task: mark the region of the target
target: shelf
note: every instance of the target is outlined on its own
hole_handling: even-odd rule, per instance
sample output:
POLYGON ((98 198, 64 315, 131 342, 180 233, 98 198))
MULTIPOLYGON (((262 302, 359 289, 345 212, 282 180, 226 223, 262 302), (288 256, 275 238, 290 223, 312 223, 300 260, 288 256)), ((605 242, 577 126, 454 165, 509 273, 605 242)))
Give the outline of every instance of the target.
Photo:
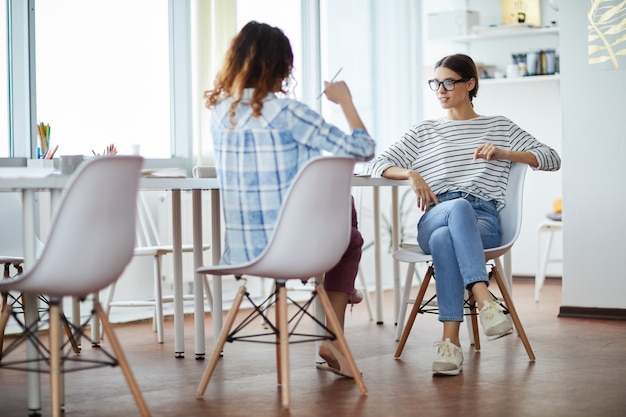
POLYGON ((479 85, 503 84, 524 83, 546 82, 551 81, 559 81, 560 77, 560 74, 555 74, 553 75, 544 75, 530 76, 511 78, 491 78, 479 79, 479 85))
POLYGON ((446 40, 454 42, 469 42, 483 40, 491 40, 509 37, 519 37, 545 35, 559 35, 559 26, 552 27, 536 28, 505 28, 501 27, 486 28, 480 33, 454 37, 445 39, 446 40))

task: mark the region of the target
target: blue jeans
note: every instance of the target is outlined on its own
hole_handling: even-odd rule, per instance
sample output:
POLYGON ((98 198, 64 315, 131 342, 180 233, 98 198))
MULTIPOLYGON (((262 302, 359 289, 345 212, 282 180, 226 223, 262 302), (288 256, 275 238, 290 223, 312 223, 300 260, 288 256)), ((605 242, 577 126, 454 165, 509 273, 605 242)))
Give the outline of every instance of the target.
POLYGON ((440 321, 463 321, 464 289, 470 289, 474 283, 482 281, 488 283, 488 278, 485 265, 484 248, 497 247, 500 243, 500 228, 499 217, 494 201, 486 201, 469 194, 460 192, 451 192, 438 195, 439 204, 431 206, 420 219, 417 227, 418 231, 417 238, 420 247, 427 253, 432 255, 435 272, 435 279, 440 321))

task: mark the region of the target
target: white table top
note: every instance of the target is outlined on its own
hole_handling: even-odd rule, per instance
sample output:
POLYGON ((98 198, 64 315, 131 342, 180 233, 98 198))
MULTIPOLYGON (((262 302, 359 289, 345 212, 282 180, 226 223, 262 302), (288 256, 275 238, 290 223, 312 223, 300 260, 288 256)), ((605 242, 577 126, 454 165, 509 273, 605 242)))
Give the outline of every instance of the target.
MULTIPOLYGON (((49 169, 18 167, 20 168, 0 168, 0 190, 6 191, 10 190, 33 189, 46 190, 64 188, 69 178, 49 169)), ((200 178, 178 177, 151 176, 149 177, 142 177, 139 188, 145 190, 170 189, 189 190, 194 189, 215 190, 220 188, 216 178, 200 178)), ((392 180, 384 178, 372 178, 368 176, 355 175, 352 180, 352 186, 399 186, 410 185, 409 180, 392 180)))
MULTIPOLYGON (((67 183, 70 177, 62 175, 50 170, 33 168, 0 168, 0 190, 7 191, 17 191, 25 189, 45 190, 62 189, 67 183)), ((142 177, 139 188, 145 190, 158 190, 177 189, 181 190, 192 189, 198 189, 213 190, 218 189, 218 181, 214 178, 196 178, 174 177, 163 177, 156 176, 152 177, 142 177)))

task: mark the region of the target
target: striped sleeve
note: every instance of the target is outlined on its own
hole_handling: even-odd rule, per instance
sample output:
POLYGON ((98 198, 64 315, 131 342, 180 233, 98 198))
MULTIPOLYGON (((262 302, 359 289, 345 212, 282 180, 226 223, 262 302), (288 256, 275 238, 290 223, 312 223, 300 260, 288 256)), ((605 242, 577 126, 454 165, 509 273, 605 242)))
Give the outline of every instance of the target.
POLYGON ((530 134, 511 121, 507 119, 510 124, 510 141, 511 150, 516 151, 523 151, 532 153, 536 158, 538 163, 538 167, 530 167, 534 170, 547 171, 556 171, 560 169, 561 161, 559 154, 552 148, 540 142, 530 134))

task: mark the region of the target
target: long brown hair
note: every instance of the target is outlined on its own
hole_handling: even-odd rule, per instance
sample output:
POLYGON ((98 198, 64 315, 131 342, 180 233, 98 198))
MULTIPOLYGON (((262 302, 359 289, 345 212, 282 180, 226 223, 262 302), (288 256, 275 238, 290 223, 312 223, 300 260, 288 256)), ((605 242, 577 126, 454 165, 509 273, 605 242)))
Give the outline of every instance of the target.
POLYGON ((254 116, 259 117, 263 106, 262 100, 270 92, 279 92, 287 93, 288 80, 291 74, 293 66, 293 54, 289 40, 281 29, 251 20, 246 24, 232 41, 221 69, 216 76, 213 89, 205 91, 206 107, 210 109, 223 97, 234 97, 229 111, 231 122, 233 122, 236 108, 243 96, 243 89, 248 88, 254 88, 250 103, 254 116))

